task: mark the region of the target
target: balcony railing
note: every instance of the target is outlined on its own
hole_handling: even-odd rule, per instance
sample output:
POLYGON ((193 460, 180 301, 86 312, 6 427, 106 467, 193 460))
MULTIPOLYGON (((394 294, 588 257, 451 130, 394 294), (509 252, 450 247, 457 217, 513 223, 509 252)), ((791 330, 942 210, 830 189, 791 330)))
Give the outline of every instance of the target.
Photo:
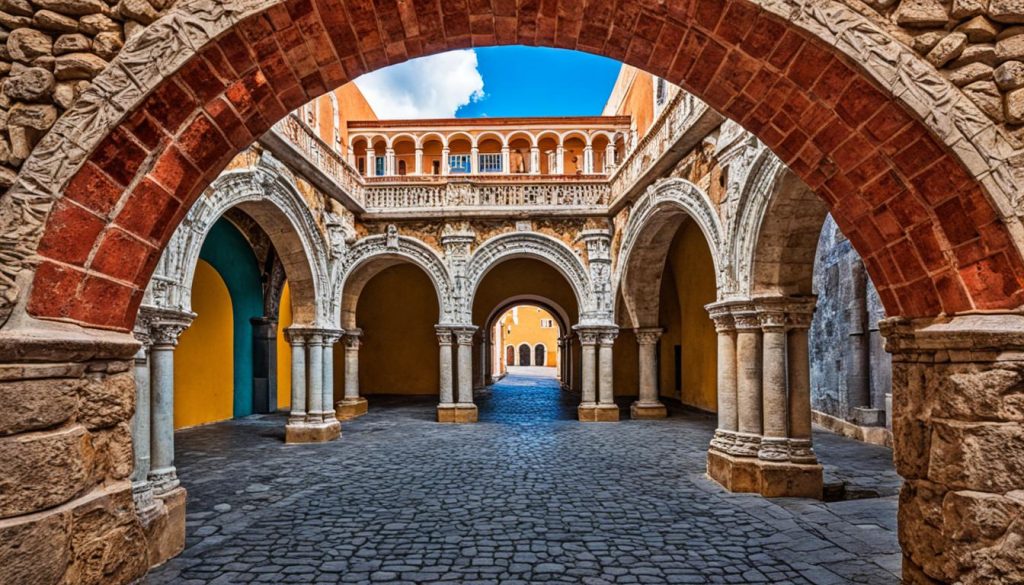
POLYGON ((284 161, 306 175, 317 187, 338 199, 357 214, 364 213, 413 215, 464 208, 472 212, 500 213, 503 208, 527 209, 554 208, 571 213, 596 213, 620 205, 623 199, 644 186, 669 151, 695 130, 716 122, 708 117, 709 107, 688 93, 679 92, 667 105, 651 129, 615 168, 612 175, 554 175, 504 174, 502 154, 492 153, 479 154, 477 174, 472 174, 471 154, 449 154, 449 175, 427 175, 363 177, 351 164, 292 114, 279 121, 261 141, 284 161))

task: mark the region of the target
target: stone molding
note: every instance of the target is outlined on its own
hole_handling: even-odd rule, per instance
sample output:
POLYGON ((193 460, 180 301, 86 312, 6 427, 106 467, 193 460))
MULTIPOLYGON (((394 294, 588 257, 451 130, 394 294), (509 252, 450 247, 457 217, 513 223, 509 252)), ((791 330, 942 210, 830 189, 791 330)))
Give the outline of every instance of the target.
POLYGON ((634 334, 639 345, 652 345, 656 344, 664 332, 664 329, 660 328, 646 328, 638 328, 634 329, 634 334))
POLYGON ((192 284, 202 245, 216 221, 228 210, 248 202, 269 202, 282 212, 302 243, 313 279, 308 297, 315 306, 302 308, 296 315, 307 313, 315 322, 327 322, 328 309, 321 293, 328 290, 328 275, 329 252, 327 241, 319 228, 307 202, 297 190, 292 179, 264 157, 256 168, 225 172, 198 198, 172 236, 162 255, 144 296, 144 304, 170 309, 190 311, 192 284))
POLYGON ((197 315, 189 311, 142 306, 139 313, 144 315, 142 319, 144 326, 148 329, 149 343, 152 347, 173 347, 177 345, 180 336, 191 324, 197 315))

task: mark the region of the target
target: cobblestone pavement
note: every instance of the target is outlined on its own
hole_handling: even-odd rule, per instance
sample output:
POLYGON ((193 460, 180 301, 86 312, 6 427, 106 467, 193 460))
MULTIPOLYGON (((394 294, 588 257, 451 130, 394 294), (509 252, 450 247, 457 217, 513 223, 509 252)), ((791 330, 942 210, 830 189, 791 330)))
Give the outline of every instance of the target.
MULTIPOLYGON (((823 585, 838 583, 898 583, 900 556, 895 533, 895 496, 828 503, 796 499, 769 500, 726 492, 704 475, 705 448, 715 426, 709 416, 674 411, 670 419, 584 425, 572 419, 577 398, 560 391, 551 377, 514 375, 499 382, 480 396, 480 424, 443 426, 434 422, 433 399, 370 398, 370 414, 343 425, 343 439, 329 444, 284 446, 282 416, 253 417, 179 432, 176 437, 178 473, 189 492, 186 551, 149 575, 148 584, 236 583, 441 582, 486 583, 797 583, 823 585)), ((821 432, 815 435, 817 451, 827 466, 877 491, 890 494, 898 485, 888 450, 821 432)))

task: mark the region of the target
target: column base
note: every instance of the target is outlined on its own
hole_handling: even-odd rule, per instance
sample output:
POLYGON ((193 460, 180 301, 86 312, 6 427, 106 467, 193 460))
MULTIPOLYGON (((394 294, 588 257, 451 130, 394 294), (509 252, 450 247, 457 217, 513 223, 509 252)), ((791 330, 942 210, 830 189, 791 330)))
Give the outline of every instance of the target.
POLYGON ((632 419, 642 420, 666 418, 668 414, 666 406, 659 402, 647 403, 635 402, 630 405, 630 415, 632 419))
POLYGON ((333 441, 341 436, 341 424, 336 420, 332 422, 310 424, 306 423, 287 424, 285 440, 286 444, 312 443, 333 441))
POLYGON ((746 457, 736 457, 715 451, 709 451, 707 458, 707 472, 710 477, 731 492, 760 494, 765 497, 798 497, 822 499, 823 483, 823 473, 821 464, 800 464, 789 462, 775 462, 746 457))
POLYGON ((351 399, 344 399, 335 405, 336 416, 338 420, 343 421, 353 419, 366 414, 368 411, 368 403, 366 399, 362 397, 351 399))
POLYGON ((183 487, 177 487, 155 498, 157 505, 157 512, 149 517, 141 519, 148 546, 150 568, 158 566, 181 553, 185 545, 185 523, 187 492, 183 487))
POLYGON ((620 412, 618 406, 613 404, 596 404, 592 405, 580 405, 578 408, 578 417, 580 422, 616 422, 620 420, 620 412))
POLYGON ((439 405, 437 408, 437 422, 442 423, 474 423, 478 422, 478 409, 476 405, 472 405, 453 404, 451 405, 439 405))

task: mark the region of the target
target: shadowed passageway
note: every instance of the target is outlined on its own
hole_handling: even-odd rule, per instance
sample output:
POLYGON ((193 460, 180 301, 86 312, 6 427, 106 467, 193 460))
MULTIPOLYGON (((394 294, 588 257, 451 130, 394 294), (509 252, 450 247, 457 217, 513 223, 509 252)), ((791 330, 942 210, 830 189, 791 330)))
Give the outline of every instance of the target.
MULTIPOLYGON (((583 424, 570 419, 577 397, 564 393, 544 370, 512 373, 479 397, 481 423, 444 426, 433 422, 434 399, 370 399, 370 414, 345 424, 342 441, 285 447, 281 441, 282 420, 277 416, 239 420, 178 432, 179 475, 189 490, 187 550, 148 576, 147 583, 339 582, 636 583, 897 583, 900 556, 895 533, 896 497, 828 503, 730 494, 704 476, 705 450, 714 426, 709 416, 679 413, 661 421, 624 421, 617 424, 583 424)), ((893 476, 887 450, 819 432, 814 440, 824 463, 885 477, 893 476)))

